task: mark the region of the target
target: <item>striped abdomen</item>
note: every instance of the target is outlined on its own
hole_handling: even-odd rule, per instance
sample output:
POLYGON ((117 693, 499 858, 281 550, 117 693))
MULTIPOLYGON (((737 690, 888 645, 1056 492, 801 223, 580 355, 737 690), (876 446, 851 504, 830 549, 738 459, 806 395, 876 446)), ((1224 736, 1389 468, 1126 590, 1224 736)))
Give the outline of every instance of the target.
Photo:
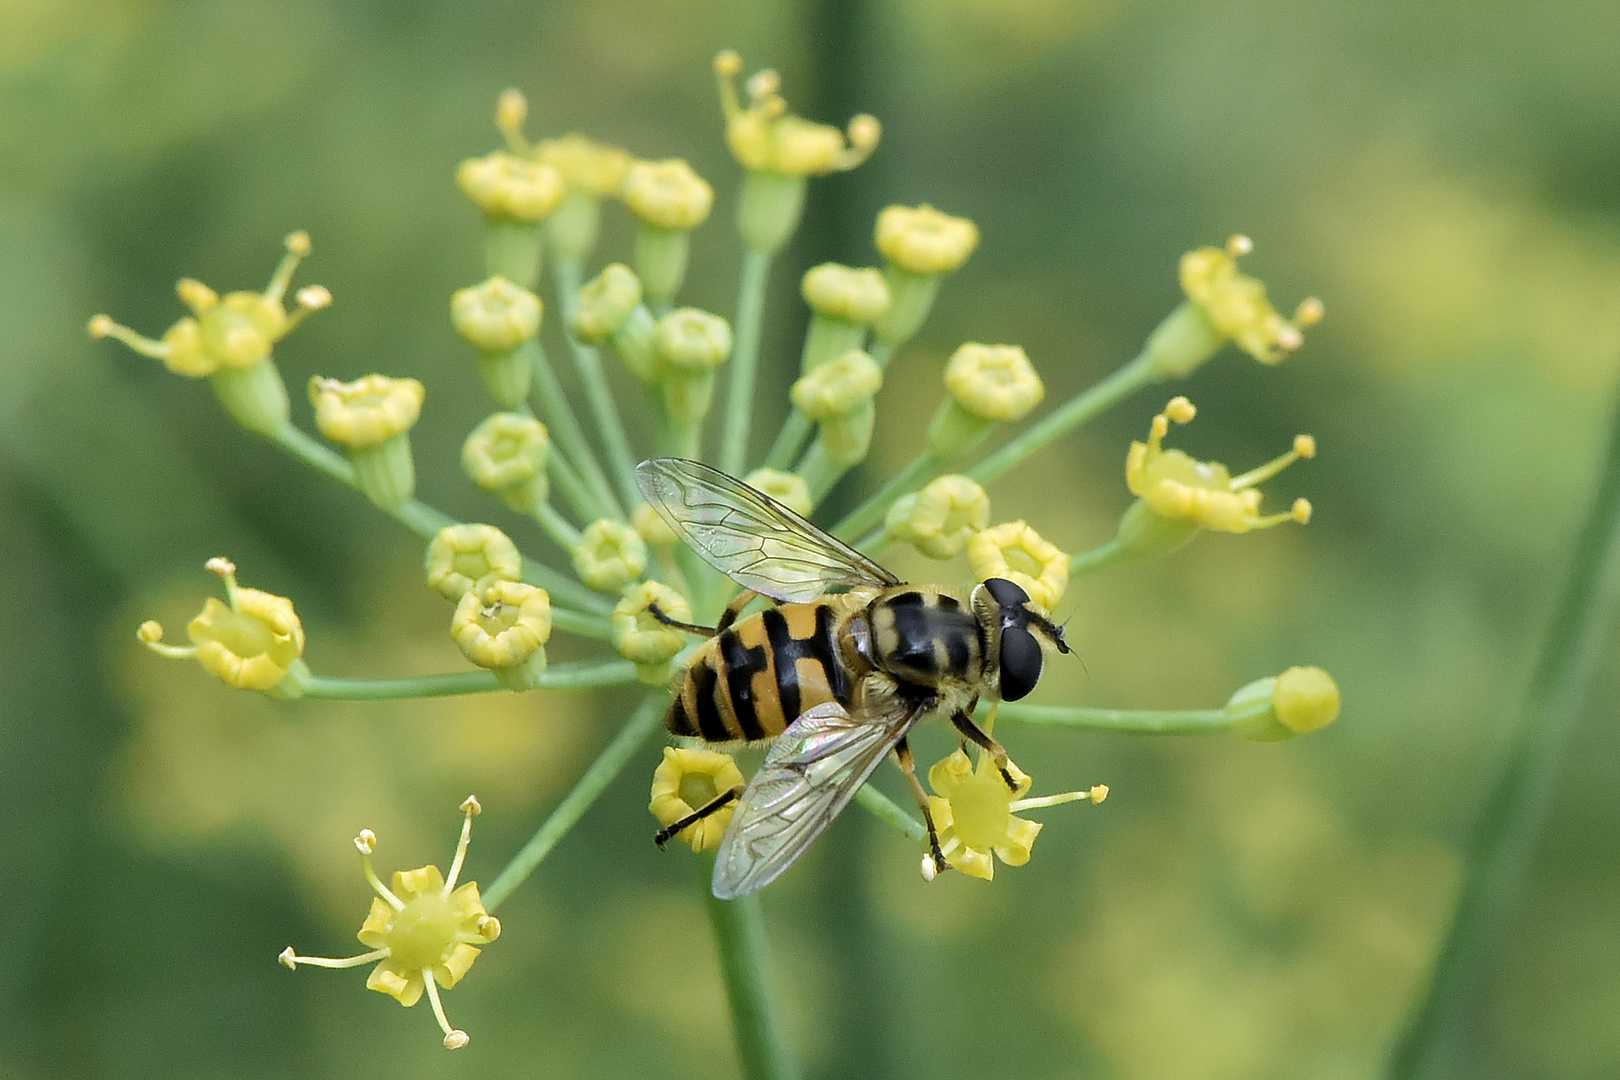
POLYGON ((666 725, 673 734, 698 737, 711 743, 773 738, 806 709, 831 701, 849 704, 850 680, 838 641, 838 614, 830 603, 784 604, 745 618, 706 642, 693 658, 667 716, 666 725))

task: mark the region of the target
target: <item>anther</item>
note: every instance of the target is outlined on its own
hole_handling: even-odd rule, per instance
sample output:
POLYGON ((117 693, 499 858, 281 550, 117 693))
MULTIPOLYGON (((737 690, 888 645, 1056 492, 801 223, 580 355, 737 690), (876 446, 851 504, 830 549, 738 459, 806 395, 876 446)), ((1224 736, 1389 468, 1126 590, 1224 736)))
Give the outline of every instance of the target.
POLYGON ((354 843, 358 851, 363 855, 369 855, 374 853, 377 840, 376 834, 371 829, 363 829, 354 839, 354 843))
POLYGON ((292 946, 288 946, 278 955, 277 959, 281 964, 291 970, 296 970, 298 958, 292 946))

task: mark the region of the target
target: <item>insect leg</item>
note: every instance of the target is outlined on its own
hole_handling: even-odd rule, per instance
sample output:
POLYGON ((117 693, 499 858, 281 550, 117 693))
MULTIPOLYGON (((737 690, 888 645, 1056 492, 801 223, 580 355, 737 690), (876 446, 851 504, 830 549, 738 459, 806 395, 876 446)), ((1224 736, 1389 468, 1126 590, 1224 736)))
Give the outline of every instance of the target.
POLYGON ((664 613, 655 602, 648 604, 647 611, 655 620, 664 625, 690 633, 706 637, 714 637, 724 626, 717 628, 707 627, 675 620, 664 613))
POLYGON ((977 726, 968 710, 956 712, 952 717, 952 723, 965 738, 980 747, 992 756, 1004 781, 1010 790, 1017 790, 1017 785, 1009 769, 1009 756, 1000 743, 977 726))
POLYGON ((684 829, 708 817, 740 797, 744 790, 740 785, 722 793, 694 812, 659 830, 654 836, 654 840, 658 847, 663 848, 668 841, 684 829))
POLYGON ((745 589, 729 603, 719 619, 716 632, 725 630, 736 621, 747 604, 760 594, 750 589, 745 589))
POLYGON ((897 762, 907 778, 926 825, 933 864, 936 873, 946 870, 949 866, 944 857, 929 807, 927 796, 915 773, 915 765, 907 738, 903 737, 895 745, 893 749, 897 762))

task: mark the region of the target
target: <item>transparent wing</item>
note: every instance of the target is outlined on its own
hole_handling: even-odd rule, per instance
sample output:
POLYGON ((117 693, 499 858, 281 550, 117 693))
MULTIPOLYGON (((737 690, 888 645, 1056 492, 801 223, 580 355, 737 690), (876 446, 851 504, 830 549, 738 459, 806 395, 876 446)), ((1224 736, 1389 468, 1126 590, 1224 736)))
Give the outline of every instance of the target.
POLYGON ((923 712, 919 705, 898 701, 888 713, 878 716, 852 716, 838 703, 823 704, 806 711, 777 738, 740 799, 717 853, 712 885, 714 896, 728 900, 757 891, 777 877, 825 830, 887 754, 923 712))
POLYGON ((899 584, 899 580, 876 563, 787 508, 731 476, 697 462, 675 458, 660 458, 642 462, 637 468, 637 484, 654 509, 704 560, 742 585, 781 602, 807 602, 835 589, 899 584))

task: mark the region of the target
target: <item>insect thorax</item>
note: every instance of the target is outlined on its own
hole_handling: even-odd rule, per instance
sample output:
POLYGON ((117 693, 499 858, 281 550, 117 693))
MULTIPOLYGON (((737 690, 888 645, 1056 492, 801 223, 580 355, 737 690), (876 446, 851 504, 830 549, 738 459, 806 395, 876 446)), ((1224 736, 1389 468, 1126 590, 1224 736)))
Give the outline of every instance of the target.
POLYGON ((952 592, 935 587, 904 587, 884 591, 872 600, 865 611, 869 625, 872 663, 902 684, 943 689, 952 684, 978 684, 984 680, 985 635, 980 622, 966 602, 952 592))

